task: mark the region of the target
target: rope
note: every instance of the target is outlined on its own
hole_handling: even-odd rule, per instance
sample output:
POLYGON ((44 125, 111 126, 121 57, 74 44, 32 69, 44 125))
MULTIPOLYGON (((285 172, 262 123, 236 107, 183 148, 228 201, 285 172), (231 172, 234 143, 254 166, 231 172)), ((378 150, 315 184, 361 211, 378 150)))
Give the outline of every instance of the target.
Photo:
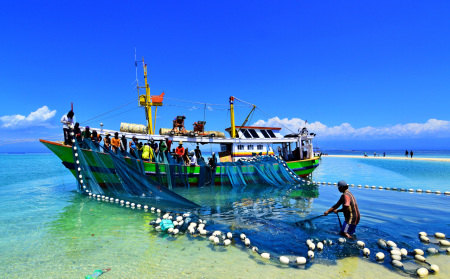
MULTIPOLYGON (((131 109, 130 109, 126 111, 116 114, 112 116, 100 119, 98 120, 104 120, 112 118, 117 116, 128 112, 139 108, 141 107, 136 107, 131 109)), ((87 122, 86 120, 85 122, 82 123, 87 123, 85 124, 92 122, 92 121, 87 122)))
POLYGON ((128 105, 140 99, 138 98, 139 99, 134 99, 134 100, 130 102, 115 108, 107 112, 101 114, 90 119, 86 120, 82 122, 79 123, 82 124, 90 121, 104 115, 116 110, 123 107, 128 105))

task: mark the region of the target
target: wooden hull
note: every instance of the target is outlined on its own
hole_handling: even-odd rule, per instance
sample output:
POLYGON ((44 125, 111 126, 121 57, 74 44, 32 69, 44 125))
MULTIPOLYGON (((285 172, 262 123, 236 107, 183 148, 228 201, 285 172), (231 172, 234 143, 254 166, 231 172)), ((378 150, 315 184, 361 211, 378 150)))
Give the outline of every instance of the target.
MULTIPOLYGON (((75 165, 71 147, 63 145, 59 143, 43 140, 39 141, 51 150, 54 154, 60 158, 64 166, 69 169, 76 178, 75 165)), ((94 163, 89 167, 99 183, 102 184, 105 175, 110 175, 112 180, 118 180, 115 176, 115 171, 113 162, 109 154, 97 152, 103 164, 103 166, 94 163)), ((311 159, 286 162, 288 167, 294 171, 299 177, 305 177, 312 173, 319 165, 319 157, 315 157, 311 159)), ((198 185, 200 170, 200 166, 188 166, 187 169, 189 183, 192 187, 198 185)), ((156 180, 156 167, 155 163, 149 162, 143 162, 146 174, 146 175, 155 180, 156 180)), ((221 171, 220 166, 216 168, 215 185, 221 185, 224 181, 226 184, 227 177, 220 175, 221 171)), ((85 153, 86 158, 90 161, 95 162, 91 153, 93 150, 85 153)), ((160 164, 159 166, 160 172, 165 173, 165 166, 160 164)), ((126 159, 127 163, 131 163, 131 159, 126 159)), ((248 166, 250 172, 252 170, 253 166, 248 166)), ((273 167, 277 168, 278 164, 273 167)))

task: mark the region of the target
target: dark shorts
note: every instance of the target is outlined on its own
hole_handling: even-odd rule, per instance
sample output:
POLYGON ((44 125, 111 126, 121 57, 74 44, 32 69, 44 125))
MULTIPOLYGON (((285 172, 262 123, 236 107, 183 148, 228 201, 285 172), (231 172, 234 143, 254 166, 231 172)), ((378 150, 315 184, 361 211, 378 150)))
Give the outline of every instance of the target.
POLYGON ((342 232, 350 234, 354 234, 356 229, 357 225, 354 225, 348 224, 344 221, 341 231, 342 232))

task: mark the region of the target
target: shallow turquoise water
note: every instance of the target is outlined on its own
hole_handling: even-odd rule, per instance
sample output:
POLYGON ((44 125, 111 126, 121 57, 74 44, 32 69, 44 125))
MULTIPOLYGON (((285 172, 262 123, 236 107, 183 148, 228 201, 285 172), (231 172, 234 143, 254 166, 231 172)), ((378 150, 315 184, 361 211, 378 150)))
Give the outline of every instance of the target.
MULTIPOLYGON (((339 259, 356 258, 362 265, 362 271, 354 271, 350 277, 373 277, 361 275, 370 270, 374 276, 395 277, 401 275, 386 262, 379 264, 361 258, 358 250, 351 246, 335 246, 317 254, 314 263, 302 268, 283 268, 274 262, 263 261, 239 244, 226 248, 213 246, 203 238, 188 236, 173 237, 156 233, 147 225, 157 215, 141 210, 135 210, 87 198, 78 194, 73 176, 64 168, 58 158, 52 154, 44 155, 0 155, 0 236, 0 249, 5 252, 0 255, 0 274, 5 278, 81 278, 99 268, 112 268, 102 278, 156 278, 160 277, 225 278, 243 277, 247 278, 268 277, 339 277, 335 272, 342 264, 339 259), (234 268, 242 271, 238 277, 234 268)), ((335 187, 298 185, 289 189, 250 187, 243 190, 218 187, 178 189, 177 192, 204 206, 199 212, 205 219, 216 222, 210 228, 243 232, 262 250, 278 255, 305 256, 307 251, 304 241, 311 236, 336 240, 338 227, 336 215, 318 219, 312 224, 312 228, 300 228, 293 226, 293 222, 321 214, 339 199, 339 194, 335 187), (302 196, 295 196, 293 190, 302 190, 302 196)), ((434 246, 421 244, 416 237, 419 231, 450 233, 450 217, 449 196, 398 192, 351 188, 358 201, 362 217, 357 233, 358 239, 364 240, 375 254, 376 248, 375 241, 379 238, 391 239, 408 249, 434 246)), ((350 183, 448 191, 449 163, 421 162, 360 161, 356 159, 338 158, 324 158, 314 174, 313 180, 336 182, 343 178, 350 183)), ((430 262, 441 262, 442 273, 434 278, 449 277, 450 262, 447 255, 429 256, 430 262)))

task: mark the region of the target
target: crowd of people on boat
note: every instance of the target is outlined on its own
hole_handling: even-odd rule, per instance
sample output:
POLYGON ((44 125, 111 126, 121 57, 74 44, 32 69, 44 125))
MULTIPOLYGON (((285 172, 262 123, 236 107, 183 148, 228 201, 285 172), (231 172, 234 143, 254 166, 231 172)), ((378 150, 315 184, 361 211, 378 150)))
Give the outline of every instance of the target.
MULTIPOLYGON (((82 131, 78 122, 74 123, 74 113, 71 109, 68 114, 64 115, 61 119, 61 123, 63 123, 64 145, 73 146, 72 139, 76 139, 82 149, 89 149, 88 146, 83 145, 83 139, 90 139, 94 144, 102 145, 104 149, 110 150, 116 154, 129 155, 147 162, 155 162, 158 157, 164 154, 166 157, 171 156, 175 159, 177 163, 189 166, 197 166, 201 162, 206 163, 198 144, 194 150, 189 152, 188 148, 183 148, 183 143, 181 140, 177 147, 172 149, 172 141, 168 138, 157 143, 153 138, 144 143, 133 136, 129 142, 125 135, 119 135, 119 132, 115 132, 113 138, 107 131, 104 135, 104 139, 96 130, 91 131, 89 126, 84 127, 84 130, 82 131)), ((214 151, 212 152, 211 157, 208 158, 208 164, 215 169, 217 161, 214 151)))

